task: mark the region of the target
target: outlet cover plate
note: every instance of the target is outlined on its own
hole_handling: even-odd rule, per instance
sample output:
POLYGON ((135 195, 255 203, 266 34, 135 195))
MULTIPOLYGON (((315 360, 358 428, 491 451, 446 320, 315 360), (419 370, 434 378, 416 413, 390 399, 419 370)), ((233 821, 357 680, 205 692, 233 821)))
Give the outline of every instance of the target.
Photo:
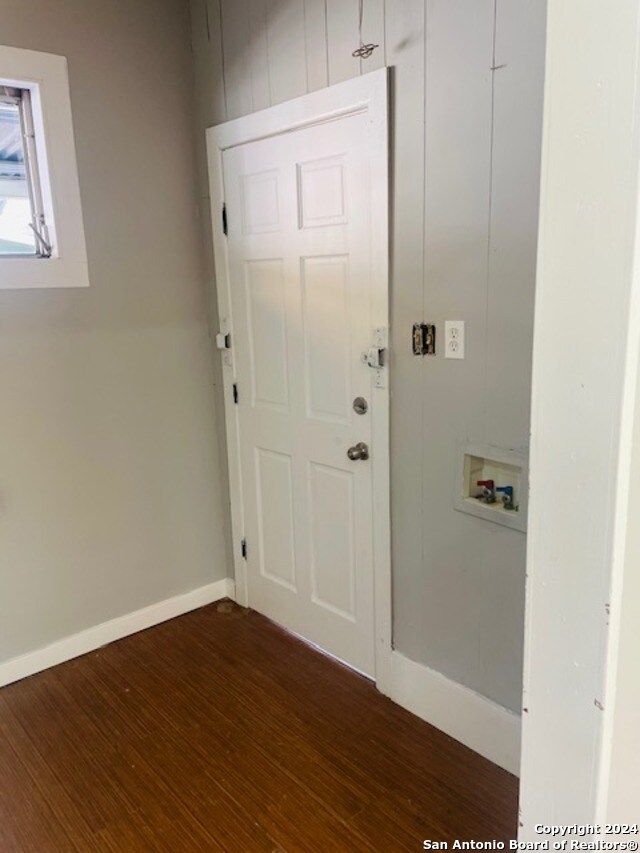
POLYGON ((450 359, 465 359, 465 322, 462 320, 447 320, 445 323, 445 339, 444 344, 445 358, 450 359))

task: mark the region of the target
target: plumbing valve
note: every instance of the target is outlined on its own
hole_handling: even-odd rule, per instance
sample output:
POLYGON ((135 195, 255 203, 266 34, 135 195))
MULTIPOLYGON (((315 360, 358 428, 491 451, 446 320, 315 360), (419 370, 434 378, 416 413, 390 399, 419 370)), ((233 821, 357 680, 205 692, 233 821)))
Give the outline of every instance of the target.
POLYGON ((496 493, 502 493, 502 502, 505 510, 515 510, 514 499, 514 491, 512 486, 506 486, 504 487, 497 487, 495 490, 496 493))
POLYGON ((495 503, 496 499, 496 492, 494 480, 481 480, 477 482, 477 486, 481 487, 482 491, 478 498, 478 499, 490 504, 495 503))

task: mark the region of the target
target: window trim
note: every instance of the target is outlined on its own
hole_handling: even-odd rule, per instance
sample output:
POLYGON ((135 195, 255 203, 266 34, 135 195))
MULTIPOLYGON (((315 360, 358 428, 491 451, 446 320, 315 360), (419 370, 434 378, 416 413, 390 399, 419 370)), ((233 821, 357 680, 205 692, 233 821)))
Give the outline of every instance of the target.
POLYGON ((30 91, 42 208, 48 231, 51 256, 0 256, 0 289, 48 288, 53 287, 84 287, 89 285, 87 257, 76 157, 66 57, 9 47, 0 46, 0 85, 30 91))

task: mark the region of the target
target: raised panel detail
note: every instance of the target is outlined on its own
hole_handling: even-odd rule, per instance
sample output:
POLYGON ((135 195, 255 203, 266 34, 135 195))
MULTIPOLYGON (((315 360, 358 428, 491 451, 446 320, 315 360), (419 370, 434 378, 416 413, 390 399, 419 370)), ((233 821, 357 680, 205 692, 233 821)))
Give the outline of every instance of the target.
POLYGON ((241 189, 243 230, 246 235, 274 232, 280 229, 280 215, 278 170, 267 171, 243 176, 241 180, 241 189))
POLYGON ((344 155, 314 161, 298 165, 298 188, 299 228, 309 228, 343 224, 347 222, 347 206, 344 155))
POLYGON ((355 524, 353 475, 349 472, 312 462, 309 466, 311 521, 312 526, 311 543, 312 596, 314 603, 355 622, 354 606, 355 596, 355 524))
POLYGON ((292 482, 292 465, 290 456, 262 448, 255 448, 255 461, 257 513, 258 519, 260 572, 264 577, 295 591, 295 559, 292 482))
POLYGON ((245 267, 251 371, 253 399, 253 405, 265 405, 278 408, 287 408, 289 403, 287 364, 287 346, 283 263, 281 259, 247 261, 245 267))
POLYGON ((350 369, 349 350, 348 258, 343 255, 330 257, 302 258, 301 263, 301 278, 303 302, 305 365, 305 380, 307 415, 321 419, 344 422, 349 422, 350 369))

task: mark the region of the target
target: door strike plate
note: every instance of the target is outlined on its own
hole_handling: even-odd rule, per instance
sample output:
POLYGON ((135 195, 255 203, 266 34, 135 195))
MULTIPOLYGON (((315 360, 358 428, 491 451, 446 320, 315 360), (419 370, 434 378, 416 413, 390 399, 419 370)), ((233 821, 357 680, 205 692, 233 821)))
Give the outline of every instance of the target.
POLYGON ((412 345, 414 355, 424 356, 425 355, 435 355, 436 328, 435 324, 415 323, 412 332, 412 345))

